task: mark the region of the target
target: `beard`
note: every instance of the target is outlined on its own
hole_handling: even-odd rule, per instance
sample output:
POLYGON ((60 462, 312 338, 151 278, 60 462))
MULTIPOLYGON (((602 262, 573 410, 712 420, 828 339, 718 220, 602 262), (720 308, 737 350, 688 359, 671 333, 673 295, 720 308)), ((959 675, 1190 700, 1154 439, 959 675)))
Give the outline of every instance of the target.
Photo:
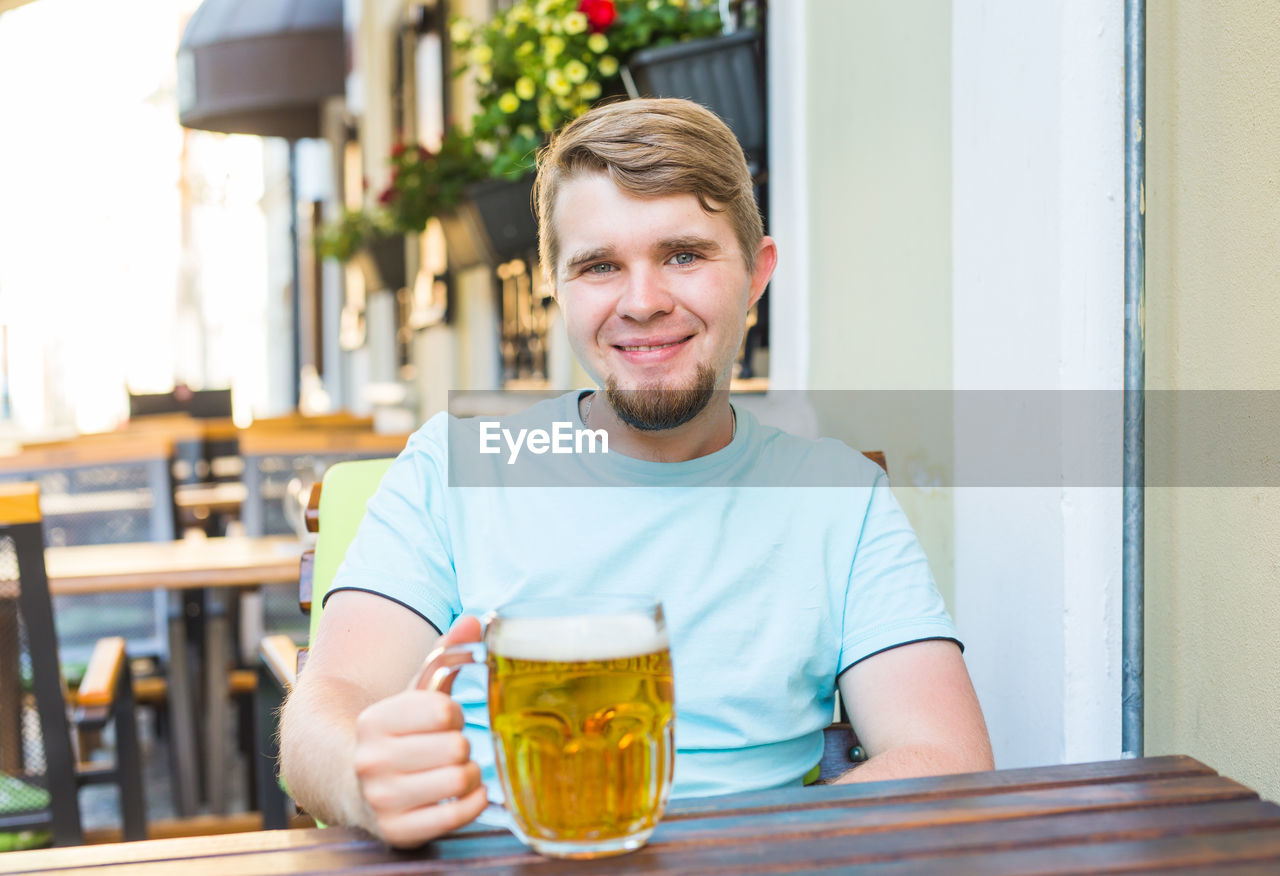
POLYGON ((616 415, 627 425, 641 431, 658 431, 676 428, 692 420, 707 406, 715 393, 716 374, 707 363, 699 363, 689 386, 678 388, 669 388, 657 384, 637 389, 621 389, 612 375, 606 381, 605 395, 616 415))

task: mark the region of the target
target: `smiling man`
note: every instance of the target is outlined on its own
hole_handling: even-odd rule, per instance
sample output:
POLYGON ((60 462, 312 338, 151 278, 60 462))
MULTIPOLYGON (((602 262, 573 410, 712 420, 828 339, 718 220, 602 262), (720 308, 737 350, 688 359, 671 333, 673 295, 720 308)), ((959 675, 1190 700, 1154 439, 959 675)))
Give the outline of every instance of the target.
POLYGON ((325 821, 363 826, 395 845, 413 846, 467 822, 497 796, 483 682, 460 676, 452 697, 416 688, 432 647, 479 638, 476 616, 514 599, 640 592, 663 602, 676 676, 676 797, 798 785, 819 759, 838 686, 869 760, 839 779, 857 781, 992 768, 989 740, 951 622, 934 585, 925 556, 878 467, 838 441, 808 441, 765 426, 731 404, 727 389, 748 312, 766 287, 779 255, 763 232, 745 159, 730 130, 708 110, 681 100, 638 100, 597 108, 566 127, 540 157, 537 190, 542 264, 552 280, 575 354, 601 389, 571 392, 511 419, 528 434, 550 435, 563 422, 607 437, 608 452, 556 458, 535 451, 518 458, 525 470, 544 473, 546 488, 494 490, 501 482, 459 476, 506 470, 500 455, 479 455, 480 435, 497 434, 489 426, 437 415, 417 432, 381 484, 330 592, 310 659, 281 722, 284 775, 299 803, 325 821))

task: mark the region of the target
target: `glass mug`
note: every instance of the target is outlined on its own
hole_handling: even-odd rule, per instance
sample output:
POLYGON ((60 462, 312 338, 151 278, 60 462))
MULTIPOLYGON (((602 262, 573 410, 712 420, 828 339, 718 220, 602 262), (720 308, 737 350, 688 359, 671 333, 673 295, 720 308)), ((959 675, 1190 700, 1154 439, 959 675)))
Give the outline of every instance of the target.
POLYGON ((454 645, 434 655, 426 686, 437 691, 466 663, 484 663, 488 670, 488 705, 497 771, 517 838, 539 853, 554 857, 591 858, 634 850, 645 844, 663 813, 670 793, 674 763, 674 681, 667 632, 661 606, 648 597, 595 596, 570 599, 516 601, 482 617, 483 642, 454 645))

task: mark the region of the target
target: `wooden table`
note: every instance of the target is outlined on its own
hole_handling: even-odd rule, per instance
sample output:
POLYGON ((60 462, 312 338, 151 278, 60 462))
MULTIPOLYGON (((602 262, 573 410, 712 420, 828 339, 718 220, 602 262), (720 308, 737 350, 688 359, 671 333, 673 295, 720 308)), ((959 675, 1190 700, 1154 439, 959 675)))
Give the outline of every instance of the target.
POLYGON ((1280 806, 1259 800, 1255 792, 1188 757, 1174 756, 843 786, 809 787, 675 803, 647 846, 627 856, 577 862, 546 860, 525 849, 507 832, 472 827, 412 852, 395 852, 357 832, 344 829, 277 831, 5 854, 0 857, 0 872, 82 872, 93 876, 199 874, 351 872, 384 875, 416 873, 535 874, 848 872, 891 873, 1034 873, 1144 871, 1189 868, 1203 872, 1280 873, 1280 806))
POLYGON ((169 591, 168 633, 169 641, 169 712, 175 768, 178 813, 183 816, 196 814, 194 704, 190 682, 193 667, 188 666, 183 590, 204 589, 205 656, 204 712, 207 740, 205 764, 206 787, 210 805, 215 814, 227 811, 228 740, 226 729, 229 712, 226 667, 230 665, 231 639, 225 600, 229 589, 257 587, 266 584, 297 581, 302 546, 292 535, 255 538, 241 537, 46 548, 45 560, 51 594, 64 595, 161 589, 169 591))

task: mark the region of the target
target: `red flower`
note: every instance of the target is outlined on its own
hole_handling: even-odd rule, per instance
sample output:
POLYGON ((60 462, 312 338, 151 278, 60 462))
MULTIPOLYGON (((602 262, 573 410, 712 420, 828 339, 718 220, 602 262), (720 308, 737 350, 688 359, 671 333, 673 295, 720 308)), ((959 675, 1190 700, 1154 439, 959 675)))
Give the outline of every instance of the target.
POLYGON ((586 16, 593 32, 599 32, 603 31, 613 24, 617 15, 616 9, 613 0, 580 0, 578 10, 586 16))
POLYGON ((393 187, 389 187, 381 193, 378 200, 381 205, 385 206, 391 203, 397 196, 397 190, 393 187))
POLYGON ((405 144, 397 140, 392 147, 391 154, 394 158, 400 156, 405 150, 405 144))

